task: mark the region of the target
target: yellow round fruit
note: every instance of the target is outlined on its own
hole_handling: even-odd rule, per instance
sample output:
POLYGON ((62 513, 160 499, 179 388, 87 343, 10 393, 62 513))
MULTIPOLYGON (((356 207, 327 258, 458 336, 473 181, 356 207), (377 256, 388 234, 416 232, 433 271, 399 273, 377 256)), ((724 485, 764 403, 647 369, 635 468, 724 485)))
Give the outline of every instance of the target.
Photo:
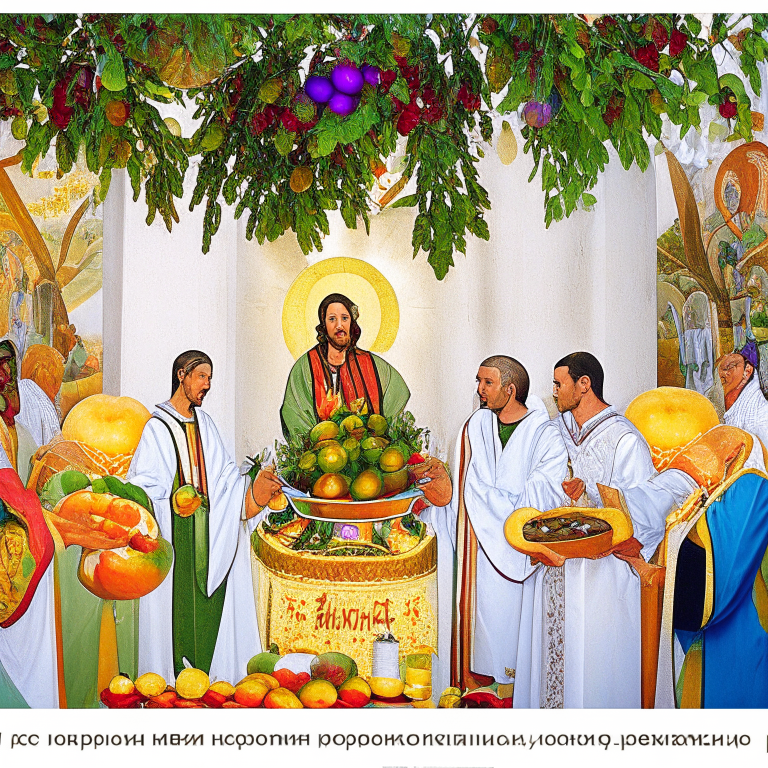
POLYGON ((362 471, 354 480, 350 488, 350 492, 353 498, 360 501, 371 500, 375 498, 381 493, 383 485, 382 480, 377 473, 370 469, 362 471))
POLYGON ((313 444, 316 444, 321 441, 333 439, 337 437, 340 431, 339 427, 334 421, 323 421, 314 426, 310 432, 310 439, 313 444))
POLYGON ((312 494, 315 498, 332 499, 336 499, 346 495, 349 489, 347 479, 342 475, 334 473, 325 473, 313 484, 312 494))
POLYGON ((295 193, 299 194, 307 190, 312 184, 314 180, 314 176, 312 170, 305 166, 299 166, 294 169, 290 177, 290 187, 295 193))
POLYGON ((134 683, 126 675, 116 675, 111 680, 108 687, 111 693, 117 695, 121 695, 133 693, 135 689, 134 683))
POLYGON ((304 707, 314 709, 330 708, 336 702, 338 695, 335 687, 326 680, 318 679, 307 682, 300 690, 298 696, 304 707))
POLYGON ((179 696, 186 699, 197 699, 203 696, 210 686, 210 680, 208 674, 201 670, 194 668, 186 668, 180 672, 176 680, 176 691, 179 696))
POLYGON ((226 697, 230 697, 234 695, 235 691, 235 687, 230 683, 226 681, 216 681, 210 685, 209 689, 226 697))
POLYGON ((379 459, 379 467, 385 472, 396 472, 404 467, 406 463, 406 459, 398 448, 394 447, 387 447, 382 453, 379 459))
POLYGON ((175 118, 169 117, 164 118, 164 122, 172 135, 179 137, 182 135, 182 129, 180 124, 175 118))
POLYGON ((288 507, 288 502, 287 498, 284 493, 280 492, 270 498, 268 504, 268 508, 272 510, 279 511, 284 509, 288 507))
POLYGON ((101 394, 95 394, 82 400, 70 410, 62 427, 62 437, 66 440, 77 441, 111 456, 133 453, 138 445, 143 429, 150 416, 149 411, 138 401, 129 397, 117 397, 101 394))
POLYGON ((166 682, 163 677, 155 673, 145 673, 135 680, 135 686, 138 692, 147 697, 157 696, 164 692, 166 688, 166 682))
POLYGON ((372 693, 378 696, 386 698, 393 698, 398 696, 403 693, 404 688, 404 684, 402 680, 398 678, 377 677, 373 677, 368 680, 372 693))
POLYGON ((706 397, 692 390, 676 387, 660 387, 641 394, 630 403, 625 412, 625 416, 633 423, 649 443, 654 464, 658 471, 665 469, 677 453, 711 428, 719 424, 719 418, 713 405, 706 397))
POLYGON ((346 452, 342 446, 336 442, 321 449, 317 456, 317 462, 321 471, 325 473, 338 473, 346 466, 348 458, 346 452))

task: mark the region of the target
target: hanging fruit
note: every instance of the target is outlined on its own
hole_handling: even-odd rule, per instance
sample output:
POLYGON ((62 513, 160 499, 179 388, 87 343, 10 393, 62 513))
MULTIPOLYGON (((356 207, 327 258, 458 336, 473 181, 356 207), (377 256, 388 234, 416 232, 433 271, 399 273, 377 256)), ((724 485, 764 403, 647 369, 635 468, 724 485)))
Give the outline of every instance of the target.
POLYGON ((365 81, 366 82, 374 87, 378 85, 381 79, 381 73, 378 67, 367 65, 362 67, 362 74, 365 81))
POLYGON ((293 192, 299 194, 307 190, 312 184, 314 180, 314 177, 311 169, 305 166, 299 166, 294 169, 291 175, 289 184, 293 192))
POLYGON ((497 142, 496 151, 503 165, 509 165, 515 160, 518 149, 516 137, 509 123, 505 120, 502 124, 502 129, 501 134, 497 142))
POLYGON ((552 108, 550 104, 536 101, 530 101, 524 106, 522 115, 528 125, 537 128, 541 128, 545 126, 551 121, 552 113, 552 108))
POLYGON ((225 137, 225 133, 221 126, 217 123, 213 123, 207 129, 201 141, 201 148, 205 151, 214 151, 221 145, 225 137))
POLYGON ((357 67, 351 63, 341 63, 336 66, 331 74, 331 80, 335 89, 341 93, 349 95, 358 95, 362 89, 364 83, 364 79, 363 75, 357 67))
POLYGON ((181 137, 182 133, 181 126, 177 120, 171 117, 166 117, 163 121, 167 127, 171 134, 177 137, 181 137))
POLYGON ((14 139, 21 140, 25 139, 27 134, 27 121, 23 116, 19 115, 13 119, 11 126, 11 132, 14 139))
POLYGON ((356 109, 357 101, 354 97, 344 93, 336 92, 331 98, 328 103, 328 109, 333 112, 341 116, 346 116, 352 113, 356 109))
POLYGON ((317 103, 325 103, 329 101, 334 94, 334 89, 330 80, 325 77, 313 75, 306 80, 305 87, 305 91, 310 98, 317 103))
POLYGON ((113 100, 108 102, 105 108, 105 114, 109 123, 115 127, 122 127, 125 123, 130 115, 130 107, 128 103, 120 100, 113 100))
POLYGON ((275 103, 281 94, 283 87, 282 81, 278 78, 272 78, 261 85, 258 92, 258 98, 262 101, 269 104, 275 103))

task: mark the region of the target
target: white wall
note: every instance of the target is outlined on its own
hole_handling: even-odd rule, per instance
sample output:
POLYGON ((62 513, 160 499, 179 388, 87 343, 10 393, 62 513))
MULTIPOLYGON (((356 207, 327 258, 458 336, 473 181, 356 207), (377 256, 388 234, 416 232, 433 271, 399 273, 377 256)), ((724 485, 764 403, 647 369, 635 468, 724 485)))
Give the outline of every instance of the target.
POLYGON ((120 339, 119 353, 105 354, 105 371, 111 390, 136 397, 149 406, 168 397, 168 377, 174 355, 190 347, 202 348, 214 357, 214 386, 206 404, 237 459, 270 444, 280 435, 279 409, 292 358, 283 341, 281 315, 287 289, 302 269, 321 258, 350 256, 370 262, 391 282, 400 304, 400 331, 386 357, 404 376, 413 394, 409 405, 419 423, 430 427, 444 448, 451 446, 462 420, 473 409, 476 366, 487 355, 498 353, 514 355, 529 369, 533 391, 551 405, 551 375, 554 362, 567 353, 583 349, 595 353, 606 369, 606 399, 623 409, 635 395, 656 385, 655 278, 656 199, 653 172, 624 171, 615 156, 595 192, 599 200, 595 212, 580 211, 545 230, 540 180, 527 184, 532 159, 522 154, 506 168, 491 150, 481 162, 481 179, 494 206, 487 216, 492 239, 486 243, 469 236, 467 256, 454 254, 456 265, 442 282, 436 281, 423 253, 412 260, 411 228, 415 212, 410 209, 392 209, 372 218, 370 238, 363 229, 348 231, 339 216, 331 216, 331 235, 323 240, 324 252, 304 257, 291 232, 272 244, 244 240, 245 219, 235 223, 225 210, 221 228, 207 257, 201 254, 202 208, 189 215, 184 204, 177 206, 182 220, 169 236, 161 222, 146 227, 144 202, 132 203, 128 184, 111 189, 105 213, 105 232, 122 232, 122 280, 115 259, 105 259, 105 284, 115 278, 122 287, 122 309, 105 296, 105 347, 116 334, 120 339))

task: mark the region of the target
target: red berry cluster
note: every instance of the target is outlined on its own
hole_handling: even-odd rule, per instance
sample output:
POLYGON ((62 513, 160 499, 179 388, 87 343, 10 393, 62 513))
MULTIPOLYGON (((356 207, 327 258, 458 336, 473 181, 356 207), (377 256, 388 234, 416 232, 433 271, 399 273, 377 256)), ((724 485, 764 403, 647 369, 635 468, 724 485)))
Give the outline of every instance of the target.
POLYGON ((73 115, 75 104, 87 111, 90 107, 93 95, 94 72, 91 68, 73 65, 61 80, 56 83, 53 92, 53 105, 49 112, 49 117, 54 126, 60 130, 65 130, 69 124, 73 115))
POLYGON ((268 104, 263 111, 255 113, 251 120, 251 131, 252 135, 260 135, 268 128, 278 122, 284 126, 289 132, 301 133, 305 132, 312 128, 317 122, 318 118, 316 117, 311 121, 306 123, 300 122, 296 116, 286 107, 268 104))
MULTIPOLYGON (((408 86, 410 94, 410 101, 406 104, 393 96, 392 100, 396 111, 399 115, 396 128, 400 135, 406 136, 422 121, 432 125, 444 116, 444 107, 434 90, 431 86, 427 85, 422 88, 419 67, 415 65, 408 65, 406 58, 396 57, 399 69, 408 86)), ((384 71, 381 76, 384 94, 388 92, 396 77, 396 73, 391 71, 384 71)))
POLYGON ((672 31, 671 36, 662 22, 652 17, 646 25, 646 35, 650 34, 651 42, 637 48, 632 53, 633 58, 641 64, 655 72, 659 72, 659 54, 669 44, 669 56, 674 59, 683 52, 688 42, 688 36, 675 27, 672 31))

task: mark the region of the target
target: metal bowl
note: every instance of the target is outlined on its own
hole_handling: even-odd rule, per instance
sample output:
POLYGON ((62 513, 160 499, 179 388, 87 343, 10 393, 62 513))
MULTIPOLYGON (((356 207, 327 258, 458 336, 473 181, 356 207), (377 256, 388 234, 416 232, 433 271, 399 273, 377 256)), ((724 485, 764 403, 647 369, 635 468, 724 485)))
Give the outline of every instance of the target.
POLYGON ((392 497, 365 501, 341 500, 330 500, 292 494, 286 491, 288 500, 295 512, 302 517, 317 520, 339 522, 355 521, 360 522, 374 522, 401 517, 409 513, 415 501, 424 495, 420 490, 411 490, 392 497))

